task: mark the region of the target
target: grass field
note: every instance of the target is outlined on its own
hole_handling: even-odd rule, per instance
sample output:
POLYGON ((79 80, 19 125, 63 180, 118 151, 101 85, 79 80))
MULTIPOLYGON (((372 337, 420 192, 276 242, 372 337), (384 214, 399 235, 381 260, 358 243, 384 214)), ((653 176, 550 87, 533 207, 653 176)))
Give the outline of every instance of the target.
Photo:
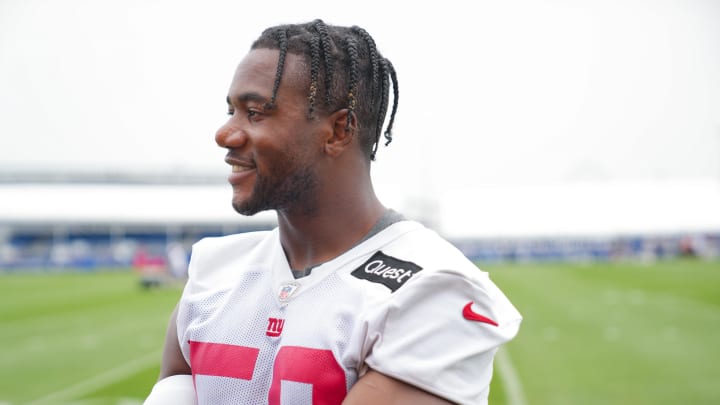
POLYGON ((119 272, 36 274, 0 274, 0 379, 0 404, 132 404, 141 402, 152 386, 159 370, 160 353, 168 317, 180 294, 180 288, 145 290, 140 288, 137 275, 129 271, 119 272))
POLYGON ((485 266, 499 286, 505 290, 525 318, 519 336, 506 347, 519 377, 526 404, 720 404, 720 263, 684 260, 651 264, 629 263, 570 265, 564 264, 485 266))
MULTIPOLYGON (((519 337, 504 348, 503 359, 497 362, 490 403, 495 405, 580 404, 720 404, 720 263, 685 260, 645 264, 636 263, 558 264, 512 264, 483 266, 507 293, 525 317, 519 337)), ((168 316, 180 293, 179 287, 142 291, 135 273, 117 272, 0 274, 0 405, 39 404, 133 405, 141 403, 157 376, 160 352, 168 316)))

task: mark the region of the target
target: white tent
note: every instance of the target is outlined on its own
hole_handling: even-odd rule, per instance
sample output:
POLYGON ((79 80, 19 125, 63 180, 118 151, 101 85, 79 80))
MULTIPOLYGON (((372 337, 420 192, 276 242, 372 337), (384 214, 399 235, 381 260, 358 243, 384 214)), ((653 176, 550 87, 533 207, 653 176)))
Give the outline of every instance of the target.
POLYGON ((626 181, 595 183, 574 183, 519 186, 491 186, 464 190, 458 189, 443 196, 440 208, 440 222, 444 232, 455 237, 549 237, 645 235, 720 232, 720 181, 708 180, 683 181, 677 180, 651 181, 626 181))
POLYGON ((49 224, 96 223, 121 224, 154 224, 193 223, 233 224, 246 223, 252 225, 258 225, 274 223, 274 214, 270 212, 262 213, 252 217, 243 217, 237 214, 230 205, 231 191, 228 185, 160 185, 156 184, 140 185, 96 184, 5 184, 0 186, 0 223, 49 224))
MULTIPOLYGON (((606 236, 638 234, 720 232, 720 182, 709 180, 692 181, 675 181, 580 183, 520 186, 514 185, 475 186, 467 189, 453 189, 435 197, 391 194, 378 189, 380 197, 389 206, 412 218, 428 223, 446 236, 452 238, 606 236)), ((12 224, 178 224, 214 224, 268 226, 275 224, 274 212, 264 212, 252 217, 239 216, 230 206, 231 190, 227 184, 188 185, 48 184, 11 184, 0 184, 0 226, 12 224)))

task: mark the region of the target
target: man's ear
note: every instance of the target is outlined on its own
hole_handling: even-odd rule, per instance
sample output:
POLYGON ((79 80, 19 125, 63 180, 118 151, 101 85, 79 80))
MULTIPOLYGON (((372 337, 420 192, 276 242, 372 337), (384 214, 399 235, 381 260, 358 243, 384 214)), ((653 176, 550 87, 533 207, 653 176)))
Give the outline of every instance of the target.
POLYGON ((329 117, 333 126, 332 136, 327 139, 324 145, 325 150, 328 155, 335 157, 343 153, 352 143, 352 141, 357 132, 357 119, 355 114, 348 109, 342 109, 335 112, 329 117))

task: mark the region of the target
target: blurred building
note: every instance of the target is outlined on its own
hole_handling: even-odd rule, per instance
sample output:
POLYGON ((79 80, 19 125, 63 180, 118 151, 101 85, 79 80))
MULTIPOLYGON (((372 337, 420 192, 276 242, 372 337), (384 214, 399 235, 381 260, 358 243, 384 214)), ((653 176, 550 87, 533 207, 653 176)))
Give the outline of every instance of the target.
POLYGON ((246 217, 236 214, 230 204, 231 191, 225 182, 203 178, 179 178, 175 176, 115 176, 82 174, 72 175, 26 174, 19 176, 0 178, 0 269, 27 268, 64 268, 126 267, 139 263, 165 263, 168 259, 168 248, 174 245, 189 249, 194 242, 204 237, 272 228, 276 223, 273 213, 266 213, 253 217, 246 217))
MULTIPOLYGON (((274 228, 276 224, 275 213, 267 212, 251 217, 239 216, 230 206, 231 190, 224 179, 170 175, 117 175, 78 173, 0 174, 0 269, 124 268, 135 265, 150 268, 170 265, 170 261, 179 259, 177 252, 172 259, 170 251, 181 249, 189 252, 191 245, 203 237, 274 228)), ((713 258, 720 256, 720 187, 677 189, 664 185, 654 191, 637 187, 575 187, 485 188, 445 194, 433 204, 433 210, 418 208, 412 199, 395 209, 438 230, 472 259, 480 262, 598 260, 632 259, 651 260, 682 256, 713 258), (422 216, 430 210, 432 218, 422 216)))

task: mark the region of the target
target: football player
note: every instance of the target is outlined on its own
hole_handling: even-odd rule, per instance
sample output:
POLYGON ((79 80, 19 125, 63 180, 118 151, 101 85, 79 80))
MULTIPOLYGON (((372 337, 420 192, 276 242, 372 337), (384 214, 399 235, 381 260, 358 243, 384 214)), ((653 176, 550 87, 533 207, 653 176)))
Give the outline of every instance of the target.
POLYGON ((271 27, 264 31, 238 66, 227 95, 228 121, 218 129, 214 140, 225 150, 234 209, 244 216, 275 209, 278 221, 277 229, 200 240, 193 248, 187 284, 169 323, 159 379, 145 404, 255 404, 487 404, 494 356, 499 347, 517 335, 522 316, 490 279, 454 247, 431 230, 384 206, 374 192, 369 169, 381 142, 390 143, 399 97, 397 75, 390 61, 382 55, 371 35, 360 27, 333 26, 318 20, 306 23, 271 27))

